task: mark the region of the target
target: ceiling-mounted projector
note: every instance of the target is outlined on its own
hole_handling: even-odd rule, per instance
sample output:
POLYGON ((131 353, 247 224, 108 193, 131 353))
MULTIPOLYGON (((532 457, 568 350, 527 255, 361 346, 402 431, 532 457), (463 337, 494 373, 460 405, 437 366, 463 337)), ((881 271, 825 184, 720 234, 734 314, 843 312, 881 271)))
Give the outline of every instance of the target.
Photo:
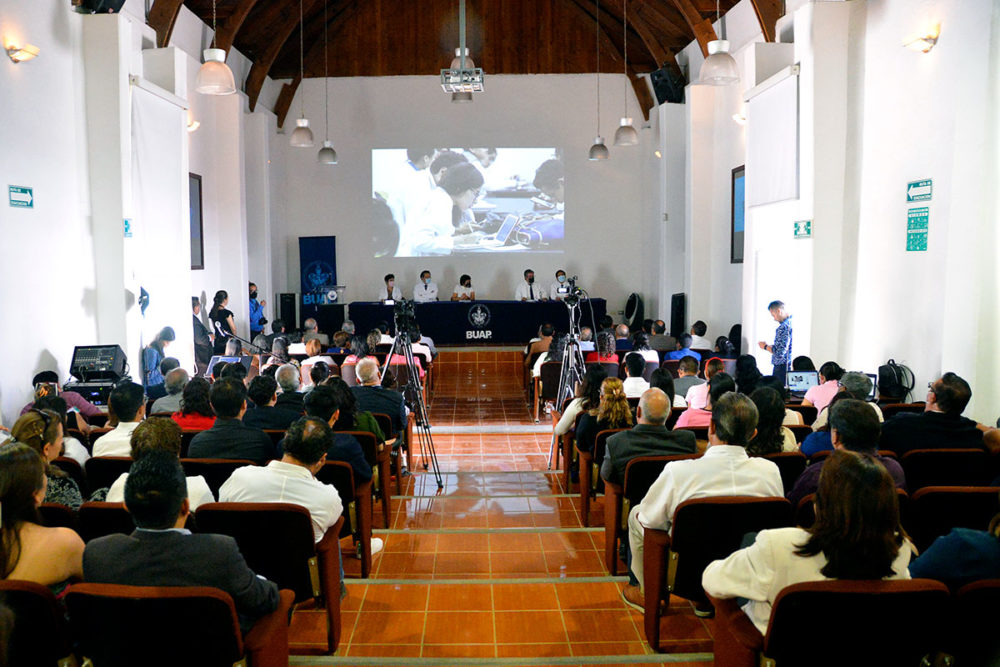
POLYGON ((72 0, 72 5, 75 12, 88 14, 101 13, 119 13, 126 0, 72 0))

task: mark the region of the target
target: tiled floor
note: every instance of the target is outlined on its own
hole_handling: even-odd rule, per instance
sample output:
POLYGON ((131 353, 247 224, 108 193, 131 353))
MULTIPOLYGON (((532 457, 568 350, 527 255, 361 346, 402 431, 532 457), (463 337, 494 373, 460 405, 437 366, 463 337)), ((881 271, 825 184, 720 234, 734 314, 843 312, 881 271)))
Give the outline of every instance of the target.
POLYGON ((376 535, 385 540, 385 551, 375 559, 369 580, 358 579, 358 560, 345 556, 348 596, 343 602, 342 646, 335 656, 321 656, 325 635, 322 611, 301 608, 294 614, 291 631, 293 664, 479 665, 610 664, 711 664, 711 624, 696 617, 689 603, 675 598, 662 622, 662 654, 653 654, 645 644, 641 615, 625 606, 618 594, 624 578, 609 578, 603 565, 603 533, 600 500, 592 505, 590 528, 580 521, 577 496, 562 488, 560 476, 546 469, 551 433, 484 432, 533 425, 521 383, 521 353, 517 350, 443 350, 435 367, 436 378, 429 409, 432 436, 441 472, 441 489, 414 450, 414 474, 405 478, 403 495, 393 497, 390 527, 386 529, 377 506, 375 514, 376 535), (446 433, 451 427, 472 432, 446 433))

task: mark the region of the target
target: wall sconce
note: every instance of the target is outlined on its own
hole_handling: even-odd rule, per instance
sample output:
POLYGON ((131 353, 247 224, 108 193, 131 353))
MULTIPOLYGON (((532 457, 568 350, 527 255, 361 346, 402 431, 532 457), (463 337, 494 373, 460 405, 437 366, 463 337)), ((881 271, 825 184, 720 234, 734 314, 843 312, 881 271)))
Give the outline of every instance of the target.
POLYGON ((194 119, 193 114, 191 109, 187 109, 187 131, 189 134, 195 132, 200 126, 200 122, 194 119))
POLYGON ((940 34, 940 27, 938 24, 932 31, 925 35, 913 38, 905 42, 904 46, 912 50, 928 53, 935 46, 940 34))
POLYGON ((9 57, 15 64, 27 61, 32 59, 39 55, 40 49, 32 44, 27 44, 22 47, 12 46, 7 47, 6 51, 9 57))

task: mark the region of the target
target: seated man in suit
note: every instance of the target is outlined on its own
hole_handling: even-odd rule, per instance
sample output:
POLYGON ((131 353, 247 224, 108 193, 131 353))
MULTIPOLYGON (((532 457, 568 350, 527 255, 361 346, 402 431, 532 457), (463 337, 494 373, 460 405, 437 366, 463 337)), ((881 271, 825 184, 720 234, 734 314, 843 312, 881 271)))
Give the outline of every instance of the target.
POLYGON ((688 430, 672 431, 666 429, 665 424, 672 410, 672 402, 665 392, 657 388, 652 388, 642 393, 637 410, 637 423, 631 430, 618 433, 608 438, 606 445, 606 455, 601 467, 601 474, 604 479, 619 485, 623 485, 625 472, 629 461, 639 456, 657 456, 696 453, 696 438, 694 433, 688 430))
MULTIPOLYGON (((755 436, 758 417, 756 406, 747 396, 730 391, 712 403, 711 421, 708 428, 709 446, 701 458, 668 463, 641 502, 630 511, 628 521, 631 552, 630 582, 621 592, 627 604, 641 610, 643 605, 643 541, 644 527, 670 531, 676 508, 687 499, 718 496, 784 497, 780 473, 776 463, 762 458, 748 456, 744 446, 755 436)), ((696 608, 698 616, 711 616, 711 609, 696 608)))
POLYGON ((248 396, 255 406, 247 410, 243 417, 243 423, 248 426, 259 429, 278 430, 285 430, 295 421, 300 418, 300 414, 288 409, 276 407, 277 395, 277 383, 274 378, 266 375, 259 375, 252 380, 248 389, 248 396))
POLYGON ((189 458, 247 459, 259 464, 265 463, 275 457, 275 449, 270 437, 261 430, 244 424, 242 420, 247 410, 246 389, 242 382, 233 378, 222 378, 212 385, 209 399, 212 408, 217 415, 213 427, 196 435, 191 442, 188 454, 189 458))
POLYGON ((171 451, 156 450, 148 452, 133 464, 125 485, 125 504, 137 528, 131 535, 114 534, 92 540, 86 546, 83 556, 84 580, 90 583, 117 584, 144 586, 205 586, 221 589, 232 597, 243 633, 247 633, 257 619, 275 610, 278 604, 278 586, 256 575, 247 566, 234 539, 227 536, 200 533, 194 534, 184 528, 189 511, 185 476, 178 459, 171 451))
POLYGON ((668 353, 666 358, 677 360, 681 359, 686 356, 690 356, 699 361, 702 359, 700 353, 696 352, 691 349, 692 341, 692 336, 689 334, 682 334, 677 341, 677 350, 668 353))
POLYGON ((307 318, 303 323, 304 329, 302 342, 306 343, 314 339, 319 341, 322 346, 329 346, 329 338, 327 334, 319 332, 317 321, 313 318, 307 318))
POLYGON ((927 393, 924 413, 900 413, 888 420, 882 427, 881 448, 894 451, 900 457, 909 451, 916 449, 959 448, 983 448, 983 434, 995 430, 962 416, 963 412, 971 399, 972 393, 970 385, 955 373, 949 372, 930 384, 927 393))
POLYGON ((380 413, 390 415, 392 422, 393 434, 385 434, 387 438, 401 434, 405 431, 408 411, 401 393, 390 389, 383 388, 380 383, 378 363, 372 357, 367 357, 358 362, 356 369, 356 373, 359 385, 350 388, 357 401, 358 410, 374 413, 380 413))
POLYGON ((632 343, 630 337, 629 327, 625 323, 617 325, 614 332, 615 338, 615 342, 616 352, 629 351, 633 349, 632 343))
POLYGON ((301 381, 301 374, 299 369, 291 364, 284 364, 275 372, 275 379, 281 390, 274 406, 292 411, 301 416, 304 411, 304 395, 299 392, 301 381))
POLYGON ((652 334, 649 339, 649 345, 650 349, 663 353, 676 350, 676 340, 671 336, 666 334, 666 326, 664 320, 655 320, 652 326, 652 334))

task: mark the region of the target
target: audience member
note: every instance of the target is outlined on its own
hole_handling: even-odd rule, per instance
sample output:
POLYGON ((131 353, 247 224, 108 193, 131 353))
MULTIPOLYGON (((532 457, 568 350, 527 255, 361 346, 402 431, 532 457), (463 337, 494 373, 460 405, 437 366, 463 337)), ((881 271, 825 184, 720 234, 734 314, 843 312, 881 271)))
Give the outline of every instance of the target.
MULTIPOLYGON (((604 430, 627 428, 633 425, 632 415, 626 398, 621 379, 609 377, 602 381, 600 392, 600 404, 595 408, 591 408, 582 414, 577 425, 576 434, 576 447, 581 451, 593 452, 597 434, 604 430)), ((595 458, 595 462, 600 464, 603 459, 595 458)), ((600 457, 604 454, 597 453, 600 457)))
POLYGON ((225 345, 225 348, 222 354, 227 357, 243 357, 243 346, 242 341, 234 338, 228 338, 225 345))
MULTIPOLYGON (((179 460, 182 447, 180 427, 171 419, 155 417, 146 420, 134 430, 131 440, 131 458, 136 462, 151 451, 166 451, 179 460)), ((186 476, 186 492, 191 511, 195 511, 200 505, 215 502, 215 497, 203 476, 186 476)), ((105 502, 124 502, 126 485, 129 473, 122 473, 107 491, 105 502)))
MULTIPOLYGON (((883 457, 878 454, 878 445, 881 426, 874 412, 870 410, 864 402, 851 398, 845 394, 838 394, 830 409, 829 434, 833 450, 846 450, 873 457, 881 463, 889 472, 897 488, 906 491, 905 473, 898 461, 890 457, 883 457)), ((804 497, 817 491, 819 483, 820 473, 829 457, 808 466, 796 481, 792 489, 787 491, 786 495, 795 508, 804 497)))
POLYGON ((576 397, 567 405, 554 429, 555 435, 562 436, 575 428, 578 416, 590 408, 599 406, 601 385, 604 380, 608 377, 606 369, 600 364, 587 365, 581 384, 577 385, 576 397))
POLYGON ((310 385, 306 389, 307 392, 323 383, 332 375, 333 370, 339 371, 335 364, 333 367, 321 361, 313 365, 309 370, 310 385))
POLYGON ((33 582, 47 587, 59 597, 72 579, 79 579, 83 576, 82 559, 85 544, 75 531, 69 528, 43 527, 37 508, 45 500, 47 479, 46 472, 47 464, 31 446, 20 443, 12 443, 0 448, 0 569, 0 578, 33 582))
POLYGON ((52 462, 62 454, 63 444, 63 424, 57 412, 38 409, 34 409, 20 417, 11 429, 11 435, 16 442, 30 447, 41 456, 45 464, 46 482, 43 502, 63 504, 77 511, 82 503, 81 492, 76 482, 52 462))
POLYGON ((196 458, 246 459, 261 464, 274 458, 275 448, 270 438, 262 430, 245 425, 242 419, 247 410, 246 389, 243 383, 230 378, 218 380, 212 387, 210 395, 211 406, 216 414, 216 420, 212 427, 194 436, 189 447, 188 457, 196 458))
POLYGON ((333 336, 332 345, 326 352, 329 354, 347 354, 351 351, 348 346, 350 341, 350 334, 344 331, 338 331, 333 336))
POLYGON ((155 400, 150 411, 154 414, 161 413, 172 413, 180 411, 182 400, 182 393, 189 380, 188 372, 182 368, 175 368, 165 375, 164 387, 166 395, 155 400))
MULTIPOLYGON (((89 451, 78 439, 67 433, 68 416, 66 403, 62 396, 57 395, 43 396, 35 401, 35 409, 54 412, 58 415, 63 426, 63 456, 73 459, 83 466, 90 457, 89 451)), ((74 413, 77 422, 85 421, 80 418, 79 413, 74 413)), ((2 433, 0 433, 0 442, 2 442, 2 433)))
POLYGON ((610 332, 606 331, 602 331, 597 334, 596 350, 585 356, 585 363, 592 363, 596 362, 605 363, 619 363, 619 358, 615 350, 615 342, 614 335, 610 332))
MULTIPOLYGON (((159 365, 159 372, 161 377, 164 378, 172 371, 180 367, 180 361, 173 357, 164 357, 159 365)), ((167 395, 167 391, 164 382, 146 388, 146 396, 147 400, 155 401, 167 395)))
POLYGON ((762 376, 758 368, 756 358, 752 355, 742 355, 737 358, 736 365, 735 380, 739 392, 748 395, 753 392, 762 376))
POLYGON ((822 424, 818 427, 814 426, 814 431, 808 435, 802 442, 800 446, 800 450, 805 456, 810 457, 821 451, 831 451, 834 449, 830 429, 830 425, 826 417, 829 412, 838 402, 848 400, 857 400, 848 392, 841 391, 836 394, 830 404, 824 412, 824 419, 822 424))
MULTIPOLYGON (((328 461, 340 461, 348 463, 352 468, 356 481, 361 483, 369 481, 372 477, 372 467, 366 459, 364 453, 358 440, 349 434, 333 431, 330 446, 327 450, 326 455, 328 461)), ((340 405, 337 394, 332 387, 320 386, 306 396, 305 402, 306 416, 324 420, 332 429, 340 416, 340 405)))
POLYGON ((793 371, 815 371, 817 370, 811 358, 805 355, 801 355, 794 358, 791 365, 793 371))
MULTIPOLYGON (((668 463, 639 504, 630 511, 628 521, 631 554, 630 583, 623 590, 623 599, 632 606, 641 609, 643 605, 643 527, 670 531, 675 510, 685 500, 698 497, 729 496, 782 497, 783 491, 779 468, 770 460, 749 457, 745 448, 756 432, 757 412, 753 403, 744 395, 729 392, 714 401, 709 430, 709 446, 701 458, 668 463)), ((695 611, 700 615, 710 615, 710 609, 700 608, 695 611)))
POLYGON ((614 321, 611 315, 606 314, 600 318, 599 323, 599 332, 606 331, 610 333, 614 334, 614 321))
POLYGON ((759 387, 750 394, 750 398, 756 406, 758 413, 757 433, 750 441, 746 448, 749 456, 759 456, 786 451, 798 451, 798 446, 794 434, 782 425, 785 415, 785 406, 780 394, 772 388, 759 387))
POLYGON ((248 397, 253 403, 255 407, 247 410, 243 417, 243 424, 256 429, 275 430, 285 430, 294 422, 302 416, 295 411, 275 406, 278 397, 277 392, 277 382, 272 378, 264 375, 260 375, 252 380, 248 389, 248 397))
POLYGON ((692 326, 690 332, 692 339, 691 348, 701 350, 713 350, 714 348, 711 341, 705 337, 707 333, 707 326, 704 321, 698 320, 692 326))
POLYGON ((249 373, 247 367, 240 362, 234 362, 232 363, 226 364, 220 375, 221 378, 232 378, 241 382, 245 385, 249 385, 247 380, 249 373))
POLYGON ((379 368, 377 363, 374 359, 366 358, 357 364, 356 371, 359 386, 351 387, 351 391, 356 399, 358 407, 364 411, 389 415, 392 421, 393 436, 399 435, 405 430, 407 418, 407 411, 403 396, 400 392, 384 388, 380 385, 379 368))
POLYGON ((319 342, 321 347, 329 345, 329 335, 319 332, 317 321, 313 318, 309 317, 303 323, 304 330, 303 337, 303 342, 307 344, 312 340, 315 340, 319 342))
POLYGON ((614 331, 615 341, 615 348, 617 352, 628 351, 632 351, 632 344, 629 338, 630 331, 628 326, 624 323, 616 326, 614 331))
POLYGON ((686 356, 679 360, 678 369, 678 377, 674 382, 674 386, 677 394, 681 396, 686 396, 688 392, 692 387, 704 384, 707 382, 698 377, 699 363, 694 357, 686 356))
POLYGON ((362 359, 372 354, 368 347, 366 339, 360 336, 353 336, 350 340, 350 353, 344 360, 343 365, 356 364, 362 359))
MULTIPOLYGON (((34 376, 32 383, 34 390, 34 400, 53 393, 57 394, 65 400, 69 409, 75 409, 86 417, 97 417, 103 415, 101 409, 88 401, 79 393, 72 391, 64 391, 59 383, 58 375, 53 371, 41 371, 34 376)), ((22 415, 33 408, 33 402, 25 405, 18 414, 22 415)))
POLYGON ((145 399, 142 386, 128 381, 123 381, 114 387, 109 396, 109 408, 118 419, 118 424, 114 429, 96 439, 93 445, 93 456, 128 456, 130 451, 130 444, 131 434, 145 416, 145 399))
POLYGON ((649 335, 641 331, 636 333, 632 337, 632 345, 633 351, 641 355, 646 362, 651 362, 659 365, 660 361, 659 353, 649 347, 649 335))
POLYGON ((625 355, 626 377, 623 383, 623 388, 625 392, 626 398, 639 398, 650 386, 649 382, 643 377, 645 371, 646 363, 645 359, 638 352, 630 352, 625 355))
POLYGON ((356 328, 354 323, 350 320, 345 320, 341 326, 341 330, 348 334, 348 337, 354 336, 356 332, 356 328))
MULTIPOLYGON (((781 380, 771 375, 767 376, 763 376, 757 383, 757 389, 764 388, 770 388, 778 392, 783 402, 788 400, 789 393, 787 388, 781 380)), ((785 410, 785 416, 782 422, 784 426, 804 425, 804 421, 802 412, 790 409, 786 405, 785 410)))
POLYGON ((531 377, 540 377, 542 365, 547 362, 555 362, 562 363, 568 339, 568 335, 553 335, 546 351, 540 354, 535 361, 531 369, 531 377))
POLYGON ((675 360, 679 360, 686 356, 692 357, 698 361, 701 361, 701 354, 690 349, 693 341, 690 334, 684 333, 678 338, 676 343, 677 349, 666 354, 667 358, 675 360))
POLYGON ((670 431, 664 426, 672 408, 670 397, 658 388, 651 388, 642 394, 637 410, 637 423, 631 430, 618 433, 608 438, 605 457, 601 467, 602 478, 618 485, 624 484, 625 471, 629 461, 639 456, 657 456, 696 453, 696 437, 691 431, 670 431))
POLYGON ((343 508, 341 500, 335 488, 318 481, 315 476, 326 461, 327 452, 333 444, 333 432, 324 420, 306 416, 294 423, 287 431, 282 459, 270 461, 266 466, 248 466, 237 469, 220 489, 220 502, 281 502, 297 504, 309 510, 313 525, 315 542, 319 542, 342 514, 343 508))
MULTIPOLYGON (((693 427, 708 427, 711 423, 714 405, 726 393, 736 391, 736 386, 732 377, 726 373, 720 371, 712 376, 707 385, 709 389, 709 397, 705 407, 701 409, 690 407, 681 414, 676 423, 674 428, 693 427)), ((755 410, 755 428, 756 426, 756 408, 755 410)))
POLYGON ((660 353, 664 353, 676 350, 676 340, 671 336, 666 334, 666 326, 663 320, 655 320, 652 326, 652 334, 649 340, 649 345, 651 349, 660 353))
POLYGON ((191 379, 185 386, 183 390, 180 410, 172 414, 171 418, 184 430, 203 430, 211 428, 215 423, 216 418, 210 402, 211 385, 203 378, 197 377, 191 379))
POLYGON ((910 575, 915 578, 927 578, 941 581, 954 591, 969 583, 986 579, 1000 579, 1000 513, 991 520, 987 531, 959 527, 953 528, 948 534, 938 537, 925 552, 909 565, 910 575))
POLYGON ((581 327, 580 331, 579 348, 582 353, 588 353, 596 350, 593 331, 590 327, 581 327))
POLYGON ((555 327, 550 323, 544 323, 539 330, 539 338, 535 341, 531 342, 527 348, 524 363, 526 369, 532 369, 533 365, 538 358, 544 356, 543 353, 547 352, 555 332, 555 327), (537 353, 538 357, 534 357, 537 353))
POLYGON ((92 540, 83 552, 83 572, 86 582, 146 586, 204 586, 221 589, 232 597, 243 633, 247 633, 257 619, 278 607, 278 587, 249 569, 234 539, 228 536, 191 532, 183 527, 191 510, 187 494, 187 481, 177 457, 171 451, 156 450, 148 452, 133 464, 124 489, 125 504, 137 528, 131 535, 114 534, 92 540))
POLYGON ((861 580, 909 578, 907 567, 914 549, 908 540, 900 522, 897 496, 890 476, 882 465, 870 457, 849 452, 837 452, 824 467, 816 497, 816 520, 812 528, 781 528, 758 532, 753 545, 735 552, 726 559, 713 562, 705 570, 702 580, 705 591, 717 598, 741 597, 749 600, 742 608, 760 632, 766 632, 773 602, 782 589, 792 584, 829 579, 861 580))
POLYGON ((802 406, 815 406, 818 412, 828 406, 833 397, 840 389, 839 382, 845 371, 835 361, 828 361, 821 366, 818 373, 819 384, 808 389, 802 401, 802 406))
POLYGON ((893 451, 899 456, 915 449, 940 448, 983 448, 983 434, 991 429, 961 415, 972 398, 971 388, 965 380, 952 372, 946 372, 942 377, 928 384, 925 409, 923 413, 899 413, 882 425, 881 448, 893 451))
POLYGON ((313 338, 305 341, 305 347, 308 358, 301 362, 301 366, 311 366, 320 362, 325 363, 329 366, 336 365, 331 357, 322 355, 322 349, 323 345, 319 339, 313 338))
MULTIPOLYGON (((868 400, 873 388, 872 380, 866 374, 857 372, 845 372, 841 377, 839 383, 839 393, 847 393, 853 398, 863 401, 875 412, 879 421, 883 421, 883 416, 881 410, 876 403, 868 400)), ((820 411, 812 426, 814 431, 821 429, 827 424, 829 406, 825 409, 820 411)))
POLYGON ((727 336, 720 336, 715 340, 714 352, 724 359, 733 359, 737 358, 736 350, 733 344, 727 336))
POLYGON ((665 368, 656 368, 650 376, 650 387, 659 389, 665 393, 670 401, 673 408, 686 408, 687 406, 683 396, 675 392, 675 381, 669 370, 665 368))
POLYGON ((291 364, 284 364, 276 371, 275 378, 281 391, 274 406, 292 411, 300 415, 304 412, 304 395, 299 392, 301 378, 300 369, 291 364))
POLYGON ((713 357, 709 359, 705 366, 704 371, 706 382, 690 387, 685 395, 685 400, 688 407, 696 409, 704 409, 708 403, 709 395, 709 386, 708 382, 717 374, 725 370, 725 365, 721 359, 713 357))
POLYGON ((395 442, 395 438, 389 436, 393 434, 385 434, 371 412, 359 410, 357 404, 357 400, 347 384, 340 377, 332 377, 323 384, 335 392, 337 403, 340 407, 339 415, 332 427, 335 431, 351 431, 368 432, 375 436, 378 443, 384 443, 392 446, 395 442))

